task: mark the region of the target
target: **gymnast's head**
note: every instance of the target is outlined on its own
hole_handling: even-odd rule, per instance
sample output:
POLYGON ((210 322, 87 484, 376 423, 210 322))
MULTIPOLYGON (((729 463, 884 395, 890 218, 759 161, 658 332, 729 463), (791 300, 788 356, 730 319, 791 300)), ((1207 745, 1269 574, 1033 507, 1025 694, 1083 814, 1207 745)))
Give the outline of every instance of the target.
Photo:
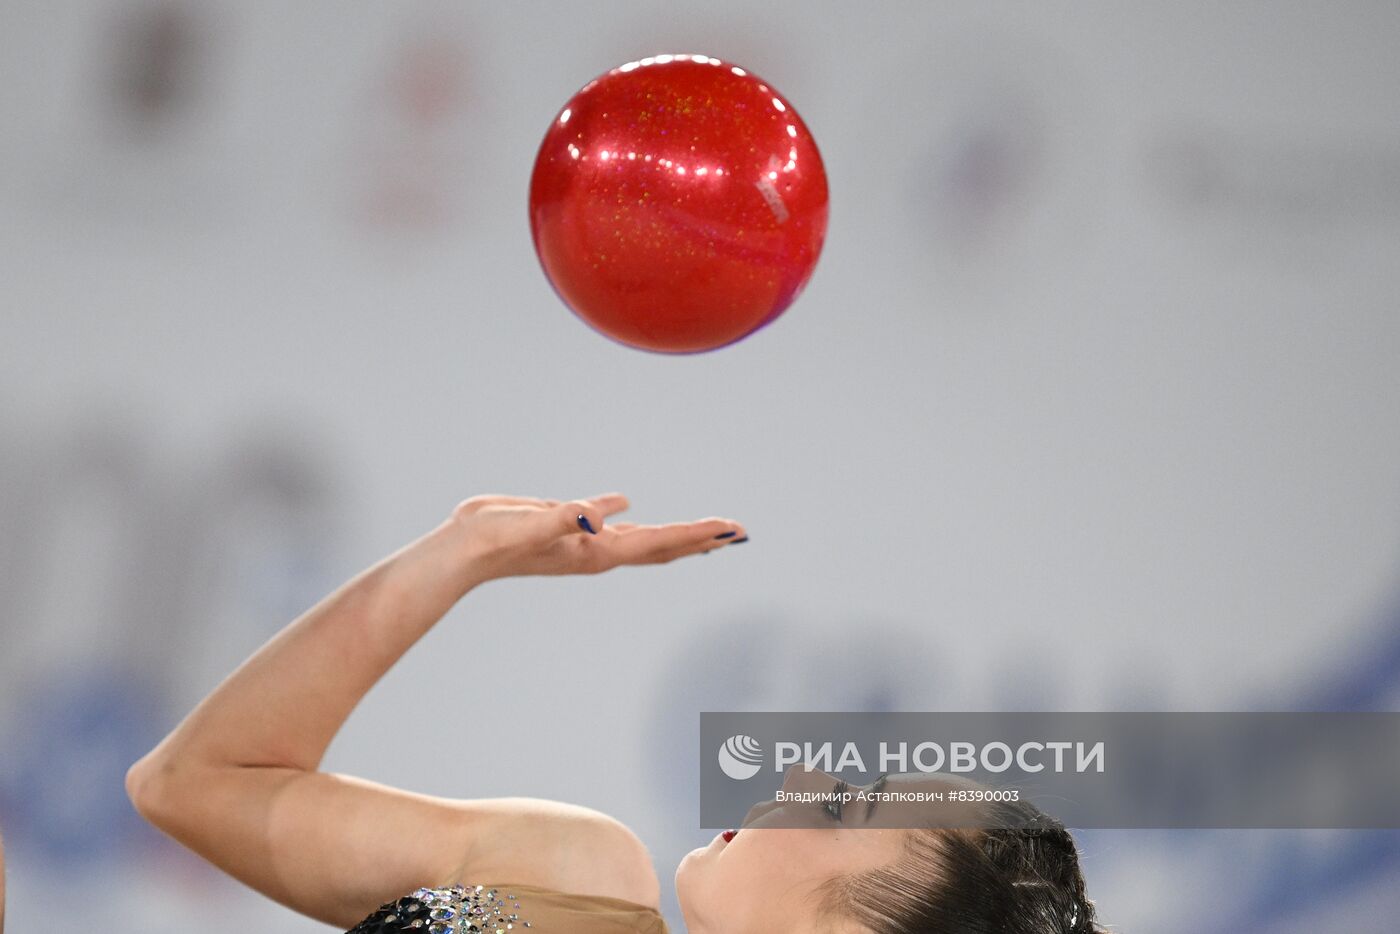
MULTIPOLYGON (((675 874, 678 895, 690 934, 788 931, 803 934, 1089 934, 1098 931, 1072 838, 1062 825, 1026 802, 964 803, 959 816, 940 809, 938 826, 921 826, 908 806, 838 800, 763 803, 751 810, 738 834, 726 834, 686 856, 675 874)), ((903 792, 979 787, 950 776, 902 775, 883 779, 869 790, 903 792)), ((786 791, 833 792, 844 784, 821 772, 793 770, 783 784, 786 791)))

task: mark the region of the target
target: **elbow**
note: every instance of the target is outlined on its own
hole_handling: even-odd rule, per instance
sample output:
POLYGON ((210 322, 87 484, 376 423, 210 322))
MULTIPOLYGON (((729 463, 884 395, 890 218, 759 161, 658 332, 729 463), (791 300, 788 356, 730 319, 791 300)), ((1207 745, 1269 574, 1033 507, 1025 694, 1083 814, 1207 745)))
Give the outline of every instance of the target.
POLYGON ((172 766, 153 752, 139 760, 128 769, 125 779, 125 790, 136 812, 153 825, 161 828, 167 823, 172 807, 172 789, 175 783, 172 779, 172 766))
POLYGON ((154 774, 156 770, 149 755, 139 760, 128 769, 125 778, 125 788, 127 796, 137 813, 149 820, 148 812, 154 807, 155 790, 154 785, 154 774))

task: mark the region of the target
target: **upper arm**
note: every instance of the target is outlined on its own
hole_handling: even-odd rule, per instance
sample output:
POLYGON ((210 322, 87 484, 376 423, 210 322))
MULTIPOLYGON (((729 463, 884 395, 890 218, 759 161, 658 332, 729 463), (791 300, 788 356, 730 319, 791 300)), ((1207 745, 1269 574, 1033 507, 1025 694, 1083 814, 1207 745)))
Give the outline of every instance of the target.
POLYGON ((241 881, 288 906, 323 921, 349 928, 381 904, 416 888, 458 882, 529 883, 562 891, 616 897, 656 906, 659 887, 644 848, 624 826, 596 812, 558 803, 523 799, 455 800, 416 794, 350 777, 293 768, 209 768, 200 774, 143 776, 132 782, 132 797, 143 814, 160 828, 241 881))

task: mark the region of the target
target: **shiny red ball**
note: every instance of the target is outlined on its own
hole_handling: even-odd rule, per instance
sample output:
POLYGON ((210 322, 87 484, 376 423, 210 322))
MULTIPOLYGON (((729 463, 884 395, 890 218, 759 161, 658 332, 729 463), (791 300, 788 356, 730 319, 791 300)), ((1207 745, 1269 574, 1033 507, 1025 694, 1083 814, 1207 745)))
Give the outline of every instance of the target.
POLYGON ((740 67, 704 55, 661 55, 622 65, 588 83, 565 105, 546 132, 533 170, 529 208, 534 244, 545 272, 562 300, 589 325, 623 344, 652 351, 682 354, 710 350, 738 341, 776 318, 793 302, 811 276, 823 244, 829 211, 826 177, 816 144, 795 110, 775 89, 740 67))

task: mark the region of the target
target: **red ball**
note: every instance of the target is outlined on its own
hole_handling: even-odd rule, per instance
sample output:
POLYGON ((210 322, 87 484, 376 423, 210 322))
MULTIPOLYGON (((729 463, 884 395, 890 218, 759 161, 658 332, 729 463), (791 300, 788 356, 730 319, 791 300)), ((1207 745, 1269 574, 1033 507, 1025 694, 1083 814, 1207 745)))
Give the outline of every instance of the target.
POLYGON ((545 134, 533 171, 529 208, 534 243, 545 273, 564 302, 590 326, 625 345, 658 352, 689 353, 714 349, 739 340, 775 319, 793 302, 811 276, 823 244, 829 211, 826 177, 818 149, 799 115, 777 91, 742 68, 702 55, 661 55, 622 65, 588 83, 562 109, 545 134))

